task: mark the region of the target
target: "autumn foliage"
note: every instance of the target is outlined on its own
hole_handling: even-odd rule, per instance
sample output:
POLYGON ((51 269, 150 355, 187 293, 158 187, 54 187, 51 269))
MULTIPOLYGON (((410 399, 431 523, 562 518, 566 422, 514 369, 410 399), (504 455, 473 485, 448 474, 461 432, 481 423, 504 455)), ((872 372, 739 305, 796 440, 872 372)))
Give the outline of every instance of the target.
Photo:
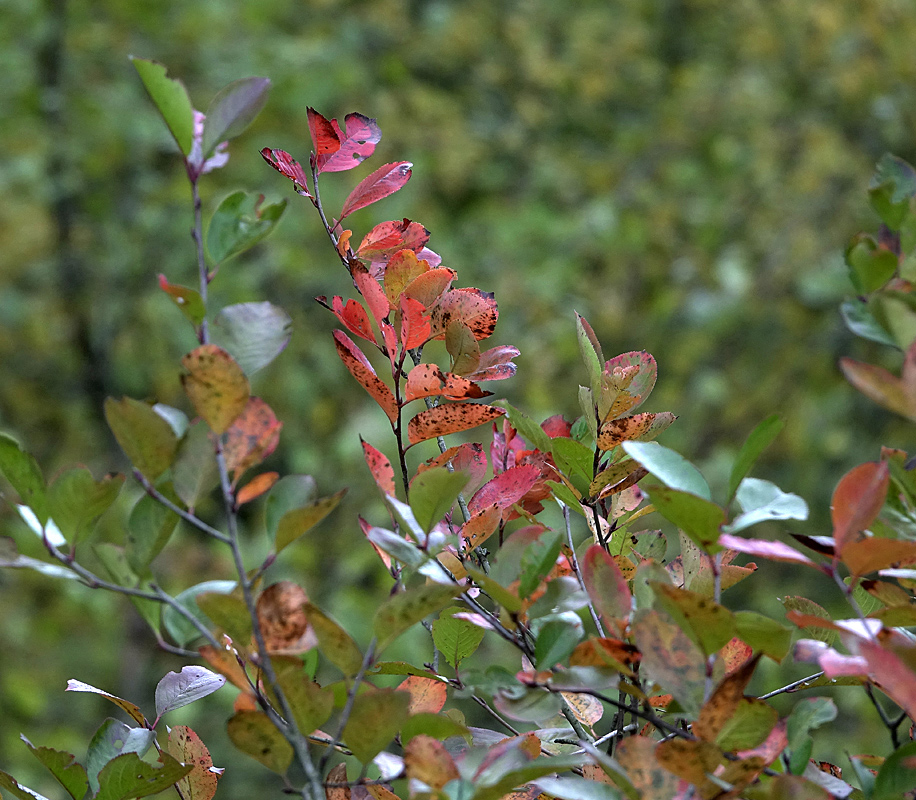
MULTIPOLYGON (((153 61, 133 61, 180 150, 194 199, 199 283, 193 288, 157 278, 198 339, 177 365, 188 404, 182 409, 125 397, 106 400, 104 414, 144 493, 131 511, 123 543, 86 547, 86 535, 117 498, 127 476, 96 478, 79 466, 47 482, 39 465, 12 437, 0 435, 0 469, 16 493, 25 535, 40 538, 46 558, 22 556, 11 539, 1 542, 0 563, 124 594, 151 629, 150 642, 192 663, 165 676, 156 688, 152 721, 135 704, 74 679, 67 690, 100 694, 128 719, 107 719, 90 740, 87 759, 25 742, 74 800, 140 798, 174 786, 182 799, 209 800, 233 770, 214 767, 206 746, 190 727, 160 725, 163 716, 228 684, 238 693, 225 732, 238 749, 280 777, 276 787, 312 800, 349 798, 462 800, 902 797, 916 788, 916 646, 908 629, 916 624, 916 470, 905 451, 887 448, 838 479, 828 536, 756 538, 746 532, 761 523, 807 518, 805 500, 751 474, 757 459, 783 428, 776 416, 759 423, 739 450, 724 491, 715 492, 696 466, 655 440, 677 419, 673 412, 644 410, 659 375, 653 355, 638 350, 608 357, 588 320, 569 315, 583 363, 577 419, 534 420, 496 395, 501 381, 513 378, 523 345, 498 343, 498 300, 484 288, 461 286, 458 271, 430 247, 431 232, 412 219, 382 221, 363 234, 344 226, 349 217, 402 189, 413 175, 410 161, 383 164, 357 182, 334 217, 321 201, 323 176, 355 169, 372 157, 382 135, 377 121, 353 112, 339 122, 308 108, 309 158, 265 147, 260 154, 315 210, 336 258, 352 281, 353 297, 316 297, 336 325, 325 344, 388 422, 390 439, 358 442, 387 515, 336 521, 340 535, 374 551, 389 588, 379 597, 369 642, 359 642, 295 582, 270 580, 270 570, 287 546, 315 546, 304 537, 337 507, 344 489, 322 495, 311 475, 281 475, 269 465, 284 426, 267 403, 252 393, 249 377, 280 355, 292 334, 289 316, 269 301, 211 308, 207 290, 221 263, 266 238, 287 206, 237 192, 221 202, 203 235, 198 183, 228 160, 227 143, 256 117, 267 97, 267 79, 245 78, 222 89, 204 115, 193 109, 184 86, 153 61), (754 575, 761 560, 797 564, 842 595, 848 614, 836 617, 805 596, 783 597, 784 619, 734 606, 725 592, 754 575), (838 706, 819 687, 866 693, 889 736, 870 753, 850 755, 846 767, 812 760, 813 732, 836 719, 838 706), (180 522, 229 551, 236 572, 169 594, 162 590, 157 560, 180 522), (239 546, 238 510, 251 502, 263 505, 262 561, 248 564, 239 546), (808 677, 748 692, 763 662, 812 664, 808 677), (422 645, 411 662, 385 658, 388 647, 408 631, 422 645), (197 515, 199 500, 214 493, 221 498, 222 514, 210 521, 197 515), (767 701, 785 693, 799 697, 786 717, 767 701)), ((878 236, 856 236, 846 254, 857 295, 842 310, 853 331, 905 352, 901 378, 883 368, 844 359, 842 369, 857 388, 892 411, 916 420, 915 326, 916 171, 889 156, 880 165, 870 196, 883 224, 878 236)), ((19 799, 36 796, 0 771, 0 792, 19 799)))

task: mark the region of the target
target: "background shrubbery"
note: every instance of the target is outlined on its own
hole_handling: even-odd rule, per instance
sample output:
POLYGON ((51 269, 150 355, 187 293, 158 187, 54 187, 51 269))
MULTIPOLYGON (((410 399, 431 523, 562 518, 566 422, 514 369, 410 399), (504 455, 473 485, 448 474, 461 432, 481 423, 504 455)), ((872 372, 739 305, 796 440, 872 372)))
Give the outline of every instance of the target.
MULTIPOLYGON (((126 53, 154 56, 183 78, 200 104, 233 77, 267 74, 274 84, 271 100, 254 128, 234 143, 231 169, 214 175, 206 188, 210 205, 235 188, 285 195, 256 153, 265 143, 299 153, 307 148, 306 104, 338 116, 355 109, 379 118, 384 132, 379 161, 410 157, 417 170, 410 189, 386 201, 385 217, 415 217, 433 231, 435 246, 465 284, 495 291, 501 309, 499 340, 520 346, 519 377, 498 389, 537 419, 559 412, 577 416, 575 387, 582 379, 570 308, 588 317, 608 350, 647 349, 657 357, 661 377, 651 407, 681 415, 664 442, 701 464, 712 481, 725 482, 730 459, 753 424, 776 411, 788 425, 757 471, 807 499, 814 515, 804 531, 825 534, 830 490, 847 467, 876 455, 879 443, 908 446, 902 425, 850 389, 835 367, 840 353, 877 361, 888 356, 847 334, 835 309, 848 287, 840 251, 852 232, 874 225, 862 190, 885 149, 914 160, 915 69, 909 56, 916 24, 904 3, 580 3, 574 15, 550 2, 368 2, 295 4, 269 1, 255 4, 184 3, 175 8, 119 3, 10 3, 1 33, 4 203, 0 211, 0 364, 0 426, 25 442, 48 472, 87 458, 94 474, 126 466, 100 416, 104 396, 126 394, 176 403, 181 391, 173 365, 194 341, 154 282, 156 273, 193 281, 186 188, 168 136, 139 91, 126 53)), ((370 619, 376 569, 367 548, 354 548, 356 511, 376 502, 355 436, 382 432, 383 422, 330 352, 331 319, 311 298, 347 292, 348 284, 306 208, 294 206, 271 241, 228 266, 217 303, 267 298, 281 303, 295 320, 292 346, 256 387, 286 424, 276 468, 321 475, 323 494, 351 487, 341 510, 321 531, 321 547, 300 547, 288 569, 318 599, 332 598, 338 619, 370 619)), ((17 734, 78 751, 100 709, 60 700, 65 678, 81 675, 126 697, 142 697, 174 659, 150 653, 147 637, 127 603, 26 574, 0 572, 0 762, 29 783, 17 734)), ((214 569, 211 553, 188 539, 188 557, 173 566, 177 584, 214 569)), ((112 512, 99 536, 117 538, 124 518, 112 512)), ((767 590, 774 598, 796 573, 781 570, 767 590)), ((206 718, 194 723, 206 740, 206 718)))

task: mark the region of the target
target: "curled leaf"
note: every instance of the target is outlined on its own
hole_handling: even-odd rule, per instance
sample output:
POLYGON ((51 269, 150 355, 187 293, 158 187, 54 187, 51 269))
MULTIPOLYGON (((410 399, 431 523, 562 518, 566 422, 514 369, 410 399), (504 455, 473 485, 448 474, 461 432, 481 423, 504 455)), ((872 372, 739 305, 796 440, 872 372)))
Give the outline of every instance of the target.
POLYGON ((404 186, 411 176, 411 163, 406 161, 386 164, 372 173, 361 181, 353 190, 344 203, 339 222, 352 213, 392 194, 404 186))

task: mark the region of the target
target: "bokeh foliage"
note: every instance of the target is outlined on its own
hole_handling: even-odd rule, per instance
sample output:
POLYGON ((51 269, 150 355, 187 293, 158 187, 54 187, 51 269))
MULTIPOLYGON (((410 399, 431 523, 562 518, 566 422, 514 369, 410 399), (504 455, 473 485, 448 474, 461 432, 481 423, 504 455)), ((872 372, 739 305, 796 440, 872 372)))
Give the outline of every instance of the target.
MULTIPOLYGON (((886 150, 915 159, 916 65, 910 57, 916 19, 903 1, 583 0, 573 7, 544 0, 337 0, 153 3, 9 0, 0 31, 2 143, 0 227, 0 427, 19 436, 50 474, 68 463, 85 462, 97 475, 125 465, 101 417, 104 396, 127 394, 182 405, 174 366, 194 340, 166 296, 156 289, 156 273, 190 284, 194 271, 187 192, 172 142, 144 95, 126 55, 155 57, 184 79, 199 106, 226 82, 249 74, 271 77, 273 95, 254 127, 232 144, 230 166, 206 185, 209 209, 236 188, 288 197, 288 184, 265 166, 257 151, 265 145, 308 157, 307 104, 336 117, 355 110, 378 118, 385 132, 379 159, 410 158, 416 167, 408 189, 351 219, 359 232, 384 217, 411 216, 433 231, 432 245, 467 284, 495 292, 502 312, 496 340, 520 346, 519 375, 499 389, 537 420, 559 411, 575 417, 579 364, 571 307, 588 317, 607 348, 650 350, 661 367, 653 404, 681 415, 664 440, 724 481, 726 465, 754 423, 776 411, 788 425, 760 468, 780 485, 807 498, 815 513, 808 532, 821 533, 832 485, 848 466, 876 455, 878 443, 906 446, 902 427, 847 386, 835 366, 838 355, 888 358, 845 332, 836 309, 848 286, 840 254, 851 233, 873 225, 864 191, 876 160, 886 150)), ((290 312, 296 329, 290 348, 255 385, 286 425, 275 460, 285 470, 320 474, 324 493, 352 487, 317 548, 300 547, 294 568, 313 596, 332 596, 340 619, 366 611, 376 579, 370 553, 355 550, 355 514, 373 498, 356 435, 381 438, 383 423, 332 353, 332 319, 311 298, 347 292, 348 281, 307 208, 294 202, 274 238, 225 267, 218 302, 270 299, 290 312)), ((23 575, 0 574, 0 762, 11 768, 21 756, 20 730, 44 741, 40 724, 56 729, 56 747, 74 746, 94 724, 82 725, 82 706, 59 694, 67 677, 83 677, 139 700, 170 660, 150 654, 149 640, 126 603, 23 575)), ((203 548, 175 569, 200 581, 218 568, 203 548)), ((111 513, 99 536, 119 540, 123 518, 111 513)), ((4 506, 0 524, 16 524, 4 506)))

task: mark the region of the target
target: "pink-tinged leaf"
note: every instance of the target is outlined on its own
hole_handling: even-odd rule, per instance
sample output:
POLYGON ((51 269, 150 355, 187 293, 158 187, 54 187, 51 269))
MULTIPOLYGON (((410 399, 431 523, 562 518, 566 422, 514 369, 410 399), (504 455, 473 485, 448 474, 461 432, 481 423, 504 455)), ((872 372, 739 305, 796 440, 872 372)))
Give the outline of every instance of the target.
POLYGON ((521 353, 516 347, 509 345, 501 345, 485 351, 480 354, 478 365, 475 370, 464 377, 477 382, 488 380, 502 380, 514 376, 518 367, 511 361, 521 353))
POLYGON ((396 422, 398 415, 398 405, 390 388, 383 382, 378 377, 368 360, 359 348, 341 330, 335 330, 333 335, 338 354, 344 364, 354 377, 360 383, 379 405, 392 423, 396 422))
POLYGON ((449 403, 432 408, 418 414, 408 423, 408 439, 411 446, 418 443, 438 436, 442 436, 470 429, 479 425, 484 424, 504 415, 504 410, 492 406, 473 403, 449 403))
POLYGON ((403 294, 418 301, 427 309, 431 308, 449 288, 456 275, 453 270, 446 268, 430 269, 414 278, 404 289, 403 294))
POLYGON ((608 628, 615 627, 620 634, 625 629, 632 607, 632 598, 627 582, 613 558, 600 545, 593 545, 586 551, 582 565, 582 578, 587 592, 596 610, 608 628))
POLYGON ((864 640, 859 643, 859 654, 867 660, 869 667, 869 673, 881 690, 906 712, 911 719, 916 719, 916 674, 912 667, 914 660, 914 651, 912 647, 901 642, 899 652, 896 647, 892 650, 888 641, 884 647, 872 640, 864 640), (900 654, 905 654, 905 660, 900 654))
POLYGON ((383 321, 380 325, 380 330, 384 344, 384 351, 388 356, 392 366, 392 375, 396 374, 397 368, 396 361, 396 357, 398 349, 398 338, 393 325, 388 322, 383 321))
POLYGON ((429 317, 422 303, 403 294, 400 299, 400 308, 401 322, 400 341, 404 349, 411 350, 424 344, 430 339, 431 329, 429 317))
POLYGON ((449 325, 457 320, 467 326, 478 341, 488 338, 494 331, 498 318, 498 308, 493 294, 471 287, 464 287, 447 291, 441 298, 433 310, 432 320, 434 336, 438 339, 444 338, 449 325))
POLYGON ((372 173, 361 181, 354 189, 344 203, 340 218, 340 222, 352 213, 392 194, 404 186, 411 176, 411 162, 404 161, 386 164, 372 173))
POLYGON ((402 292, 415 278, 429 270, 429 265, 424 261, 419 260, 413 251, 405 249, 394 254, 389 261, 384 274, 384 291, 392 308, 398 308, 402 292))
POLYGON ((879 462, 867 462, 852 469, 841 479, 834 492, 831 507, 831 513, 836 550, 841 556, 845 546, 856 539, 860 533, 868 528, 876 518, 886 499, 889 480, 889 467, 886 461, 879 462))
POLYGON ((841 559, 853 575, 858 577, 889 568, 894 568, 916 564, 916 542, 874 537, 851 542, 843 548, 841 559))
POLYGON ((518 502, 533 488, 540 475, 540 467, 531 464, 508 468, 485 484, 472 498, 468 504, 469 510, 473 513, 494 504, 501 509, 506 509, 518 502))
POLYGON ((721 534, 718 540, 719 545, 746 554, 762 557, 771 560, 802 564, 816 568, 820 568, 816 563, 799 551, 781 542, 768 540, 743 538, 729 534, 721 534))
POLYGON ((361 439, 365 460, 378 487, 384 495, 395 496, 395 485, 394 470, 388 458, 382 453, 370 444, 361 439))
POLYGON ((800 639, 795 644, 793 651, 794 659, 798 662, 819 664, 824 671, 827 678, 831 679, 843 676, 864 676, 868 674, 869 669, 867 660, 863 657, 843 655, 831 647, 826 642, 812 639, 800 639))
POLYGON ((261 398, 251 397, 243 411, 222 436, 223 446, 227 469, 232 473, 233 486, 245 471, 267 458, 276 448, 282 426, 269 406, 261 398))
POLYGON ((210 800, 216 793, 218 779, 224 770, 214 768, 211 755, 197 734, 187 726, 180 725, 170 728, 168 736, 168 751, 171 756, 180 762, 193 765, 191 772, 177 782, 176 787, 184 800, 210 800))
POLYGON ((371 540, 370 533, 374 528, 365 519, 360 516, 357 520, 361 530, 379 557, 386 568, 390 570, 392 565, 392 560, 390 556, 371 540))
POLYGON ((418 474, 428 469, 443 466, 450 463, 454 469, 465 473, 470 477, 464 490, 467 495, 473 492, 483 483, 488 467, 487 460, 482 447, 479 443, 472 442, 449 448, 438 456, 427 461, 418 467, 418 474))
POLYGON ((562 415, 558 414, 544 420, 541 424, 542 430, 551 438, 571 438, 571 423, 564 419, 562 415))
POLYGON ((405 403, 419 398, 433 396, 444 396, 451 400, 472 399, 478 399, 493 393, 482 391, 475 383, 459 376, 444 372, 434 364, 420 364, 412 369, 408 375, 404 390, 405 398, 405 403))
POLYGON ((473 514, 460 530, 460 537, 466 541, 466 546, 470 549, 476 548, 485 542, 496 530, 502 518, 502 510, 498 504, 494 502, 493 504, 485 507, 473 514))
POLYGON ((356 113, 347 114, 342 129, 335 119, 330 121, 309 107, 308 112, 309 126, 315 148, 315 162, 318 173, 344 171, 354 168, 371 155, 381 137, 381 132, 375 120, 356 113))
POLYGON ((390 304, 380 283, 358 264, 351 274, 357 289, 366 301, 370 312, 378 325, 381 326, 382 322, 388 315, 390 311, 390 304))
POLYGON ((427 247, 422 247, 417 253, 419 259, 427 261, 432 269, 441 266, 442 259, 439 254, 427 247))
POLYGON ((209 344, 198 347, 183 357, 181 364, 188 372, 181 377, 184 389, 199 415, 205 420, 212 431, 218 434, 224 433, 240 413, 244 410, 249 398, 249 384, 244 372, 228 352, 214 345, 209 344))
POLYGON ((386 259, 402 248, 419 252, 430 238, 430 232, 420 224, 406 219, 398 221, 389 221, 378 224, 364 237, 357 250, 357 256, 372 261, 380 259, 386 259))
POLYGON ((602 421, 615 418, 635 409, 644 402, 653 389, 657 378, 657 365, 653 356, 645 351, 631 351, 610 359, 605 363, 598 400, 599 413, 602 421))
POLYGON ((353 299, 348 299, 345 304, 340 296, 335 296, 332 300, 331 310, 351 333, 376 344, 376 340, 368 314, 362 304, 353 299))
POLYGON ((286 151, 267 148, 263 148, 260 153, 266 162, 283 175, 293 181, 296 192, 304 196, 311 197, 307 187, 307 179, 304 171, 300 164, 296 161, 286 151))
POLYGON ((409 714, 428 713, 438 714, 444 706, 448 698, 448 684, 442 680, 413 675, 410 675, 397 687, 397 691, 404 691, 410 693, 409 714))
POLYGON ((885 408, 912 420, 916 420, 916 396, 901 379, 881 367, 856 361, 849 358, 841 358, 840 366, 847 380, 864 395, 885 408))
POLYGON ((675 421, 676 417, 672 412, 663 412, 659 413, 640 413, 630 416, 609 419, 603 423, 599 431, 597 442, 599 448, 604 451, 610 450, 626 441, 648 441, 655 438, 675 421))

